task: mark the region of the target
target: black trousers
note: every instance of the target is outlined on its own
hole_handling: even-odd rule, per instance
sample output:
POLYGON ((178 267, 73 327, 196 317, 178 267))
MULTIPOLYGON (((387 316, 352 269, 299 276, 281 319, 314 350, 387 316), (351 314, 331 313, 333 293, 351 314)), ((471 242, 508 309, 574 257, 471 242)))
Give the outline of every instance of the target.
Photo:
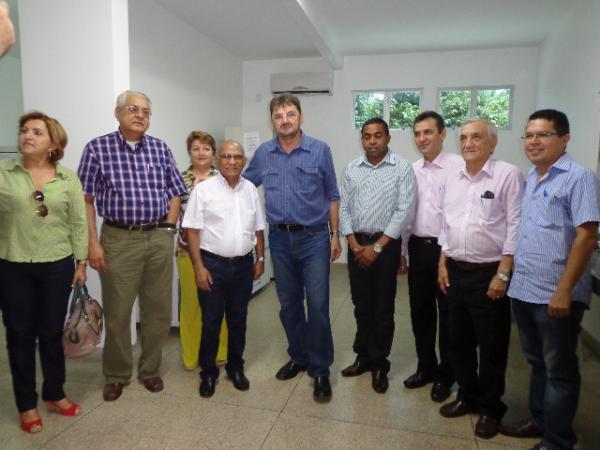
POLYGON ((216 359, 222 322, 225 314, 228 330, 228 346, 227 363, 225 368, 228 373, 242 371, 244 366, 243 354, 246 342, 247 310, 252 291, 253 279, 253 260, 251 256, 236 262, 226 262, 204 254, 203 261, 213 280, 210 292, 198 290, 200 304, 202 312, 202 326, 199 358, 202 378, 212 377, 217 378, 219 374, 219 369, 216 365, 216 359))
POLYGON ((438 286, 438 263, 441 249, 435 238, 424 238, 412 235, 409 240, 408 247, 410 262, 408 272, 408 280, 411 314, 411 320, 418 360, 417 370, 448 386, 453 385, 454 379, 450 358, 450 341, 448 321, 448 307, 446 298, 438 286), (436 353, 436 336, 438 329, 438 317, 439 319, 439 343, 440 365, 436 353))
POLYGON ((42 372, 44 379, 42 387, 42 400, 57 401, 65 397, 63 386, 65 379, 65 362, 62 344, 62 332, 66 314, 71 282, 74 272, 74 262, 72 256, 58 261, 45 263, 15 263, 0 259, 0 298, 2 302, 3 320, 6 330, 6 339, 14 392, 17 408, 21 412, 36 408, 38 395, 36 391, 36 341, 39 349, 42 372))
POLYGON ((354 312, 357 324, 357 330, 354 342, 353 349, 359 360, 369 362, 371 369, 389 371, 390 363, 388 359, 391 349, 395 326, 394 322, 395 300, 397 285, 397 273, 400 262, 400 239, 390 242, 372 265, 367 268, 359 267, 352 252, 348 251, 348 267, 352 301, 354 305, 354 312))
POLYGON ((497 269, 493 268, 476 271, 464 271, 451 262, 447 262, 450 286, 447 297, 449 309, 451 344, 451 357, 454 371, 459 387, 458 398, 463 400, 483 414, 499 419, 505 414, 507 406, 500 400, 505 390, 505 378, 511 325, 510 304, 508 297, 492 301, 486 294, 491 279, 495 276, 497 269), (479 349, 479 365, 476 350, 479 349))

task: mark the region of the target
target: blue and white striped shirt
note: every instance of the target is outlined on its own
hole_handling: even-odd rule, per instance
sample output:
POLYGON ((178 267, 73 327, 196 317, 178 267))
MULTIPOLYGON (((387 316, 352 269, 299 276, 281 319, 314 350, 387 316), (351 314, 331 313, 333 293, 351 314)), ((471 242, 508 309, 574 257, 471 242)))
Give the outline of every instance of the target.
MULTIPOLYGON (((576 235, 575 228, 589 222, 600 222, 600 185, 598 177, 592 172, 575 162, 565 153, 537 183, 537 172, 535 167, 530 170, 526 184, 522 205, 522 217, 519 229, 517 251, 515 255, 513 275, 508 293, 512 298, 531 303, 549 304, 566 266, 567 260, 576 235)), ((572 291, 572 300, 582 302, 589 305, 591 298, 591 276, 589 265, 572 291)))
POLYGON ((365 232, 369 233, 382 232, 393 239, 397 239, 403 231, 409 227, 414 215, 415 193, 414 174, 412 166, 405 160, 388 151, 383 160, 376 166, 370 164, 365 156, 352 161, 345 170, 341 187, 340 230, 341 234, 346 236, 355 232, 365 232))
POLYGON ((303 133, 299 147, 288 153, 281 149, 276 137, 260 145, 254 155, 243 175, 257 186, 264 184, 265 194, 266 216, 269 224, 298 224, 307 226, 327 224, 330 203, 339 201, 340 198, 336 183, 336 179, 331 152, 328 145, 303 133))

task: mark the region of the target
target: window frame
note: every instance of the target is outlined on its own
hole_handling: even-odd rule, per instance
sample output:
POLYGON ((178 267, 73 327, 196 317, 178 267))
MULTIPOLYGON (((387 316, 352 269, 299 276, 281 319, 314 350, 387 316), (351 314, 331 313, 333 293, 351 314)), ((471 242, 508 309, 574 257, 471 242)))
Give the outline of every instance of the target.
POLYGON ((515 89, 514 85, 473 85, 469 86, 464 86, 440 87, 437 89, 436 104, 436 111, 443 115, 441 105, 441 95, 442 91, 470 91, 471 97, 469 113, 466 119, 474 118, 478 118, 477 109, 477 95, 480 90, 498 90, 505 89, 510 90, 509 99, 509 104, 508 125, 505 127, 496 126, 498 130, 504 130, 511 131, 513 123, 514 97, 515 89))
MULTIPOLYGON (((356 107, 356 96, 362 94, 377 94, 381 93, 384 95, 383 102, 383 119, 390 125, 390 103, 389 100, 391 94, 409 92, 419 92, 419 108, 420 110, 423 96, 423 88, 411 88, 407 89, 397 88, 390 89, 389 87, 385 89, 377 89, 355 90, 351 90, 352 100, 352 112, 351 116, 352 122, 352 128, 360 132, 360 127, 356 127, 355 113, 356 107)), ((390 126, 389 131, 402 131, 406 128, 393 128, 390 126)))

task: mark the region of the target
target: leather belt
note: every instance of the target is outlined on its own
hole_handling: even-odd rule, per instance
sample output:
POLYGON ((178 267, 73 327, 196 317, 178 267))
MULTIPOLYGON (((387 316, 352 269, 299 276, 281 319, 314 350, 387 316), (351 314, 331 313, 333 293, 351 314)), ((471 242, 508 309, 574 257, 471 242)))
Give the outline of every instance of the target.
POLYGON ((306 231, 317 231, 329 229, 328 228, 327 224, 315 225, 310 226, 306 226, 298 224, 270 224, 269 227, 270 231, 276 230, 289 232, 306 231))
POLYGON ((370 244, 376 242, 383 234, 383 232, 368 233, 366 232, 355 232, 354 235, 359 244, 363 245, 364 244, 370 244))
POLYGON ((494 269, 498 267, 499 261, 480 263, 467 262, 463 261, 458 261, 448 257, 447 261, 458 268, 464 271, 471 272, 481 271, 485 270, 494 269))
POLYGON ((413 239, 418 241, 424 244, 429 245, 436 244, 437 246, 437 238, 435 237, 422 237, 414 235, 411 235, 410 239, 413 239))
POLYGON ((253 253, 251 251, 247 254, 242 256, 228 257, 221 256, 203 249, 201 249, 201 257, 207 257, 212 258, 222 262, 229 263, 237 263, 243 261, 247 259, 252 258, 253 253))
POLYGON ((153 230, 159 228, 170 228, 175 229, 175 225, 170 223, 161 222, 157 221, 140 224, 134 224, 130 225, 117 222, 109 220, 104 220, 104 223, 109 226, 120 229, 131 231, 148 231, 153 230))

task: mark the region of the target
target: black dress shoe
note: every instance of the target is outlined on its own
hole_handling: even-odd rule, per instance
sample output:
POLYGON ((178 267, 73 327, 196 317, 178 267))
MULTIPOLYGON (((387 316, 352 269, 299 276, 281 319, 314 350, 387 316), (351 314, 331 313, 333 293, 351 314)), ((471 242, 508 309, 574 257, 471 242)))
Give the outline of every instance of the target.
POLYGON ((451 394, 451 387, 444 383, 440 382, 434 382, 432 386, 431 393, 431 399, 436 402, 440 403, 446 400, 451 394))
POLYGON ((541 442, 532 447, 531 448, 530 450, 547 450, 547 447, 542 444, 544 443, 541 442))
POLYGON ((433 377, 422 372, 418 371, 417 372, 408 377, 404 382, 404 386, 407 388, 412 389, 421 387, 433 381, 433 377))
POLYGON ((528 418, 514 424, 508 425, 500 425, 499 432, 504 435, 514 437, 520 438, 541 437, 542 433, 538 426, 533 422, 532 418, 528 418))
POLYGON ((466 415, 472 411, 471 407, 465 402, 461 400, 454 400, 454 401, 442 406, 440 409, 440 414, 445 417, 450 418, 460 417, 466 415))
POLYGON ((341 375, 345 377, 353 377, 358 376, 368 371, 369 371, 369 366, 368 362, 362 361, 357 358, 353 364, 347 367, 341 371, 341 375))
POLYGON ((235 388, 241 391, 245 391, 249 389, 250 385, 249 381, 245 375, 243 371, 238 371, 234 372, 228 373, 228 377, 232 382, 235 388))
POLYGON ((328 376, 319 376, 314 379, 314 386, 313 397, 315 401, 320 402, 329 402, 332 397, 332 391, 328 376))
POLYGON ((490 439, 498 434, 499 425, 499 421, 491 416, 485 415, 481 415, 478 420, 475 427, 475 435, 481 438, 486 439, 490 439))
POLYGON ((376 393, 385 393, 389 387, 389 383, 386 371, 382 370, 376 370, 372 372, 372 386, 376 393))
POLYGON ((284 366, 280 368, 275 377, 280 380, 287 380, 293 378, 298 375, 299 372, 306 370, 306 366, 301 365, 291 360, 284 365, 284 366))
POLYGON ((208 398, 213 396, 215 392, 215 387, 216 379, 212 377, 201 378, 200 388, 199 386, 199 392, 200 396, 204 398, 208 398))

